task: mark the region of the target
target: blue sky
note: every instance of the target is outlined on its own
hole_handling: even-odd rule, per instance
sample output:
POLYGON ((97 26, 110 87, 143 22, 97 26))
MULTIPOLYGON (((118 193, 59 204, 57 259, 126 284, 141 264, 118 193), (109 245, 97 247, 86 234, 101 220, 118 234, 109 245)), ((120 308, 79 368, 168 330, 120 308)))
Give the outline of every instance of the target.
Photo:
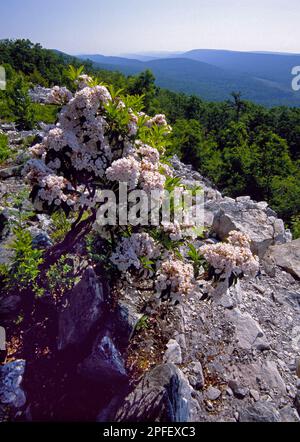
POLYGON ((0 3, 0 38, 28 38, 49 48, 56 48, 69 53, 92 53, 115 54, 150 51, 182 51, 197 48, 214 48, 219 49, 300 52, 299 28, 300 24, 300 0, 118 0, 7 0, 0 3))

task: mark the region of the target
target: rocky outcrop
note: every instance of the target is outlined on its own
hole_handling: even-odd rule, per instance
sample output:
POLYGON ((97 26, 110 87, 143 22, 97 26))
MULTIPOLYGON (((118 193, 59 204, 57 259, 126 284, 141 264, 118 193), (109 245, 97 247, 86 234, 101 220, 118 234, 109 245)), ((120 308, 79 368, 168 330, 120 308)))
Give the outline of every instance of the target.
POLYGON ((187 422, 190 416, 191 400, 191 394, 189 386, 182 373, 174 364, 164 364, 156 367, 148 373, 145 376, 135 389, 128 396, 119 410, 116 415, 116 421, 125 422, 187 422))
MULTIPOLYGON (((273 422, 299 421, 300 406, 299 367, 300 323, 299 240, 291 242, 290 234, 265 202, 257 203, 246 197, 234 199, 226 198, 198 173, 185 166, 175 158, 173 162, 175 173, 188 183, 200 184, 204 188, 205 202, 205 222, 209 232, 206 238, 198 242, 215 242, 226 237, 231 230, 238 229, 248 234, 252 241, 252 248, 264 265, 254 281, 243 280, 216 300, 209 299, 202 284, 189 296, 182 296, 180 306, 168 305, 162 316, 163 327, 156 336, 149 336, 146 323, 145 340, 139 345, 135 342, 134 351, 138 352, 158 341, 160 345, 154 359, 142 360, 143 372, 138 379, 132 379, 127 359, 129 342, 134 341, 140 330, 137 326, 142 317, 158 320, 157 306, 148 302, 154 294, 152 286, 142 276, 136 285, 130 279, 119 286, 117 299, 108 297, 105 279, 97 276, 93 268, 89 267, 74 288, 65 297, 58 315, 58 355, 66 365, 65 379, 72 373, 77 382, 93 396, 100 397, 106 385, 110 395, 103 405, 95 410, 94 416, 98 421, 147 422, 231 421, 250 422, 254 421, 273 422)), ((23 406, 26 397, 20 391, 25 362, 16 361, 1 367, 0 372, 4 372, 5 386, 0 400, 23 406)), ((36 247, 48 247, 49 218, 38 218, 32 228, 36 247)), ((0 302, 0 312, 8 313, 14 310, 21 299, 16 295, 0 302)), ((16 193, 21 183, 9 177, 0 188, 1 195, 16 193)), ((7 243, 6 214, 2 220, 1 262, 7 259, 7 243)))
POLYGON ((22 382, 26 364, 24 360, 16 360, 0 367, 0 403, 6 405, 16 408, 20 408, 24 406, 26 402, 26 397, 21 385, 22 382))
POLYGON ((123 380, 125 381, 127 377, 123 358, 120 352, 116 347, 111 337, 107 332, 103 337, 98 337, 94 344, 91 355, 86 358, 78 367, 78 372, 89 379, 93 380, 100 383, 108 382, 115 383, 123 380))
POLYGON ((266 403, 257 402, 257 403, 248 407, 244 410, 242 410, 239 416, 239 421, 242 422, 281 422, 280 414, 273 405, 266 403))
POLYGON ((270 247, 265 257, 265 262, 270 265, 275 265, 283 269, 297 278, 300 279, 300 238, 287 244, 279 245, 274 246, 270 247))
POLYGON ((254 320, 248 312, 242 313, 237 307, 227 314, 229 322, 231 320, 235 327, 235 337, 240 348, 245 350, 249 350, 254 347, 260 350, 267 350, 271 348, 267 340, 263 331, 257 321, 254 320))
POLYGON ((211 228, 211 233, 217 236, 221 240, 226 239, 230 231, 234 230, 238 230, 249 235, 251 239, 251 247, 253 252, 260 257, 264 255, 269 247, 276 244, 284 244, 292 240, 290 232, 285 230, 283 221, 277 217, 276 213, 270 208, 266 202, 255 202, 248 196, 234 198, 224 197, 219 191, 213 187, 212 183, 193 170, 190 166, 183 165, 176 156, 172 160, 172 165, 174 168, 177 176, 181 177, 185 184, 201 186, 204 192, 204 222, 207 227, 211 228))
POLYGON ((213 219, 212 230, 221 240, 226 239, 231 230, 237 230, 247 234, 251 239, 251 251, 260 257, 263 257, 269 247, 275 244, 283 244, 291 239, 289 233, 285 229, 283 221, 277 218, 275 213, 268 207, 267 203, 263 202, 257 203, 253 201, 248 197, 240 197, 235 200, 230 198, 226 198, 218 204, 219 209, 215 214, 213 219))
POLYGON ((62 310, 59 316, 58 349, 62 350, 71 345, 81 345, 87 337, 90 331, 100 318, 104 308, 105 298, 104 287, 99 281, 93 269, 90 266, 86 271, 81 280, 73 289, 67 297, 65 306, 62 310))

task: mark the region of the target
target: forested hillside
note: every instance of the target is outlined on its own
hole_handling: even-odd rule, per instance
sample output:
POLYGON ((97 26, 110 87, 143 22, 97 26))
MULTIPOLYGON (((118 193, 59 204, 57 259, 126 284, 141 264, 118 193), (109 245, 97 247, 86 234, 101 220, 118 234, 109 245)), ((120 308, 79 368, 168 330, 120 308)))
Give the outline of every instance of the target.
MULTIPOLYGON (((237 91, 220 103, 207 102, 194 95, 189 96, 157 87, 153 74, 148 70, 136 76, 125 77, 122 73, 96 69, 91 62, 84 62, 85 73, 92 73, 105 83, 113 85, 116 91, 121 88, 127 93, 140 95, 144 95, 145 111, 151 114, 164 113, 173 127, 168 149, 170 155, 176 153, 186 163, 192 165, 211 180, 226 194, 231 196, 248 195, 257 200, 267 200, 292 229, 295 236, 300 236, 300 173, 299 169, 300 153, 300 108, 280 107, 268 108, 246 101, 237 91)), ((57 109, 53 106, 32 104, 28 98, 28 89, 35 85, 52 86, 56 84, 73 88, 67 72, 69 63, 78 69, 82 61, 55 51, 45 49, 26 40, 0 41, 0 62, 6 69, 8 82, 7 91, 0 91, 0 118, 4 121, 17 121, 22 127, 30 127, 40 120, 55 122, 57 109)), ((8 155, 4 138, 0 144, 2 162, 8 155)))
POLYGON ((240 90, 246 99, 269 107, 281 105, 294 106, 300 107, 299 94, 291 89, 292 78, 292 68, 300 64, 300 55, 263 54, 235 52, 229 51, 195 50, 180 54, 171 54, 167 56, 149 60, 106 56, 96 54, 80 55, 81 60, 91 60, 97 68, 119 70, 126 75, 135 75, 147 69, 151 70, 155 76, 158 86, 187 94, 195 94, 206 100, 219 102, 224 101, 233 90, 240 90))

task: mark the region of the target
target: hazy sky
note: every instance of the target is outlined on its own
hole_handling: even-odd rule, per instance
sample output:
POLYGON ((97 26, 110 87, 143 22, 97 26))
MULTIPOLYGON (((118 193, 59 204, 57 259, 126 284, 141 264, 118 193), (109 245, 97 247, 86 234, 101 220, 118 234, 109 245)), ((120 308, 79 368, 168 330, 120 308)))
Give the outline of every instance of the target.
POLYGON ((92 53, 115 54, 139 51, 180 51, 198 48, 214 48, 219 49, 300 52, 300 0, 115 0, 0 0, 0 38, 28 38, 48 48, 56 48, 69 53, 92 53))

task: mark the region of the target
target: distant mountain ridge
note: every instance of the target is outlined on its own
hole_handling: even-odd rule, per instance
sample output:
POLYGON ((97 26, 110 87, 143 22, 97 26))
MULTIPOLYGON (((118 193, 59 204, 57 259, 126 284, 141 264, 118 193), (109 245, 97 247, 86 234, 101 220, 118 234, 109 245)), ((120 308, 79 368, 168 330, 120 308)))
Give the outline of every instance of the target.
POLYGON ((82 59, 89 59, 99 68, 119 71, 127 75, 137 74, 147 69, 151 69, 156 78, 157 85, 176 91, 198 95, 204 99, 214 101, 222 101, 228 98, 232 91, 240 91, 244 98, 267 106, 285 105, 300 107, 300 93, 293 91, 291 86, 292 78, 292 67, 300 65, 300 55, 296 54, 263 53, 253 52, 242 52, 222 50, 196 49, 181 54, 175 53, 169 53, 167 57, 159 57, 154 59, 146 55, 139 55, 143 59, 109 56, 97 54, 78 55, 82 59))

